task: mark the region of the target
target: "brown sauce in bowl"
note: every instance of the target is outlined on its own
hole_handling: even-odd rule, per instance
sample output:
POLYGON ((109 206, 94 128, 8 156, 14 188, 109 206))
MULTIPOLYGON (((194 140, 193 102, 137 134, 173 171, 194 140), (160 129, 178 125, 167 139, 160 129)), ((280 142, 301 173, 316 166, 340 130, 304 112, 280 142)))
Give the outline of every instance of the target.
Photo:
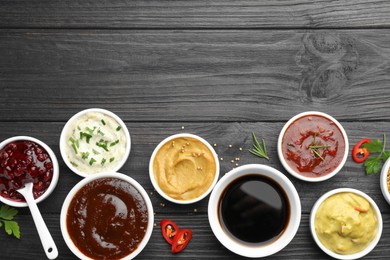
POLYGON ((123 180, 114 178, 102 178, 93 181, 87 184, 78 191, 73 198, 68 208, 66 222, 69 235, 76 247, 85 255, 94 259, 119 259, 129 255, 138 247, 145 235, 148 224, 148 212, 146 203, 140 192, 133 186, 129 183, 123 180))
POLYGON ((271 243, 277 240, 284 232, 289 223, 290 213, 290 205, 286 194, 282 187, 274 180, 265 176, 250 174, 239 178, 235 180, 226 187, 219 200, 219 208, 218 213, 219 221, 224 231, 234 240, 242 244, 249 246, 263 246, 271 243))

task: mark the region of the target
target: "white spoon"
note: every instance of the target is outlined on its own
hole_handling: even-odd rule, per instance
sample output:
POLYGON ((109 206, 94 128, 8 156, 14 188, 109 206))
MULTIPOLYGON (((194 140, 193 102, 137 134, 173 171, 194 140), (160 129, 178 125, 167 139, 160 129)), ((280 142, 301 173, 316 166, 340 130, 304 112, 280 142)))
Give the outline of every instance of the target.
POLYGON ((17 190, 16 191, 23 195, 28 205, 30 210, 36 227, 42 244, 48 259, 55 259, 58 255, 58 251, 54 241, 47 227, 37 206, 34 199, 32 189, 34 184, 30 182, 25 184, 25 187, 17 190))

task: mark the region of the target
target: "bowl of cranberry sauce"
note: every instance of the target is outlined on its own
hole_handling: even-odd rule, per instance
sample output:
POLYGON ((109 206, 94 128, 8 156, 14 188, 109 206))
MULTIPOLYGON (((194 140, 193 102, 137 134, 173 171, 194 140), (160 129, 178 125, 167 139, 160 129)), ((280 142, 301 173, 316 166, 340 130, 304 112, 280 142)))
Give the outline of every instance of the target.
POLYGON ((44 143, 36 138, 25 136, 15 136, 7 139, 0 143, 0 201, 9 205, 16 207, 23 207, 28 206, 23 197, 15 190, 24 187, 25 183, 33 182, 33 194, 37 203, 45 199, 54 189, 58 181, 59 171, 59 167, 57 159, 53 151, 44 143))
POLYGON ((297 115, 291 118, 285 125, 280 133, 278 141, 278 155, 281 162, 284 167, 291 175, 302 180, 312 182, 317 182, 326 180, 336 175, 341 169, 345 163, 348 156, 348 150, 349 146, 347 134, 342 126, 336 119, 325 113, 314 111, 309 111, 297 115))

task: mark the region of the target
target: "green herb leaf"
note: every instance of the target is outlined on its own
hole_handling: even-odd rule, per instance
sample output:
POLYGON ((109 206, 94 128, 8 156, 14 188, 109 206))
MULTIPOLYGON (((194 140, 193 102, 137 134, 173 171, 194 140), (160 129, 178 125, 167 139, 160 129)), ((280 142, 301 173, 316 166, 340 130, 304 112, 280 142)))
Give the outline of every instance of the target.
POLYGON ((99 152, 94 149, 92 149, 92 152, 96 155, 101 154, 99 152))
POLYGON ((101 161, 101 165, 103 166, 105 164, 106 160, 104 157, 101 161))
POLYGON ((110 163, 114 161, 115 159, 115 157, 111 157, 110 159, 110 163))
POLYGON ((103 132, 99 129, 97 133, 102 136, 106 135, 103 133, 105 132, 103 132))
POLYGON ((370 153, 377 153, 382 151, 383 147, 383 145, 381 141, 379 140, 372 140, 374 141, 363 144, 363 147, 367 149, 370 153))
POLYGON ((88 131, 90 135, 91 134, 92 135, 96 128, 96 126, 92 129, 88 127, 86 127, 86 131, 88 131))
POLYGON ((78 163, 77 165, 76 163, 71 161, 70 163, 75 167, 78 167, 78 163))
POLYGON ((108 147, 108 141, 105 141, 102 139, 101 138, 99 142, 96 142, 96 146, 103 148, 104 150, 108 152, 109 151, 107 145, 108 147))
POLYGON ((387 161, 387 160, 390 156, 390 151, 388 150, 387 150, 383 152, 383 160, 384 162, 387 161))
POLYGON ((12 220, 15 215, 17 215, 18 211, 14 208, 10 207, 7 205, 2 205, 0 209, 0 218, 7 220, 12 220))
POLYGON ((89 162, 89 165, 91 165, 95 162, 97 161, 93 158, 91 158, 89 162))
POLYGON ((373 173, 377 173, 380 171, 381 167, 381 155, 373 157, 371 157, 366 160, 364 164, 366 171, 367 174, 370 175, 373 173))
POLYGON ((121 126, 118 126, 116 129, 116 131, 120 131, 121 130, 121 126))
POLYGON ((9 236, 10 235, 13 234, 16 238, 20 239, 20 231, 18 223, 14 221, 3 221, 4 223, 5 230, 9 236))
POLYGON ((110 148, 111 147, 119 143, 119 140, 117 140, 113 142, 110 144, 110 148))
POLYGON ((82 159, 88 159, 88 158, 90 154, 89 152, 82 152, 81 151, 82 159))
POLYGON ((9 235, 13 234, 16 238, 20 239, 20 230, 17 222, 13 221, 12 221, 14 217, 18 212, 16 209, 12 208, 7 205, 2 205, 0 209, 0 227, 4 225, 6 233, 9 235))
POLYGON ((105 121, 102 119, 101 122, 103 125, 106 125, 105 121))
POLYGON ((261 158, 265 158, 265 159, 269 160, 269 156, 268 158, 265 142, 263 138, 262 139, 262 146, 258 141, 256 136, 253 131, 252 133, 253 141, 253 149, 249 149, 249 152, 261 158))
POLYGON ((84 136, 85 138, 86 136, 86 142, 89 143, 89 142, 92 137, 93 136, 89 134, 84 132, 80 132, 80 140, 82 140, 84 136))
POLYGON ((75 144, 74 143, 71 145, 75 152, 75 154, 78 154, 78 152, 75 144))

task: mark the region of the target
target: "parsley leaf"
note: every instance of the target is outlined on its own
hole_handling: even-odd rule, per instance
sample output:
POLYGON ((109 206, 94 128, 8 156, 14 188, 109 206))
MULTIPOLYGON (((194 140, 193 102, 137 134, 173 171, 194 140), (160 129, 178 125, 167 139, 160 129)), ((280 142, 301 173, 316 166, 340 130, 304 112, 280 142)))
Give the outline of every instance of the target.
POLYGON ((19 212, 16 209, 12 208, 7 205, 2 205, 0 208, 0 227, 4 226, 6 233, 9 235, 13 234, 16 238, 20 239, 20 231, 18 223, 14 221, 13 220, 14 216, 19 212))
POLYGON ((371 157, 366 160, 364 164, 364 165, 366 169, 366 173, 369 175, 371 175, 373 173, 378 173, 381 167, 381 156, 374 156, 376 157, 371 157))
POLYGON ((371 153, 377 153, 382 151, 383 147, 382 142, 379 140, 374 140, 371 142, 366 143, 362 146, 365 148, 371 153))
POLYGON ((0 209, 0 218, 7 220, 12 220, 13 218, 18 212, 15 208, 12 208, 7 205, 2 205, 0 209))
POLYGON ((13 234, 16 238, 20 239, 20 230, 18 225, 17 222, 13 221, 3 221, 5 225, 5 230, 9 236, 10 235, 13 234))
POLYGON ((381 168, 382 160, 385 161, 390 157, 390 150, 385 150, 386 144, 386 134, 384 134, 383 137, 383 143, 379 140, 374 140, 368 143, 366 143, 362 146, 367 149, 370 153, 371 154, 365 162, 364 164, 366 172, 367 175, 371 175, 372 173, 376 173, 380 172, 381 168), (379 155, 371 155, 375 153, 379 155))

